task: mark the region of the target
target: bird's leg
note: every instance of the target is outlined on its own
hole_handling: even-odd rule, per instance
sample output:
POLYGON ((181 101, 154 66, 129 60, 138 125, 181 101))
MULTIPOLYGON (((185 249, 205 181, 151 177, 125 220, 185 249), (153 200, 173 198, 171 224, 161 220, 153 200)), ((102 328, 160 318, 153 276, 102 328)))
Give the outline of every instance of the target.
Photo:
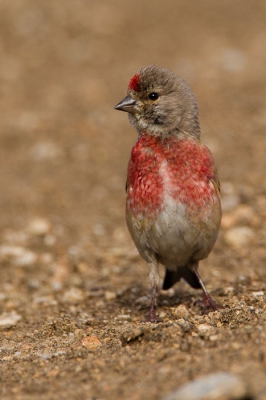
POLYGON ((159 284, 159 276, 158 263, 155 261, 153 261, 149 263, 150 268, 150 272, 149 277, 152 289, 151 300, 151 304, 149 312, 146 320, 147 322, 156 323, 157 319, 155 309, 156 291, 159 284))
POLYGON ((198 271, 197 266, 196 268, 195 266, 194 271, 197 277, 201 287, 203 291, 203 300, 199 302, 202 308, 202 313, 205 314, 210 311, 216 311, 222 308, 224 308, 223 307, 217 304, 212 298, 208 292, 204 284, 198 271))
POLYGON ((150 309, 148 313, 146 321, 149 322, 153 323, 157 323, 157 319, 155 309, 156 290, 156 285, 155 285, 153 286, 152 287, 151 304, 150 309))

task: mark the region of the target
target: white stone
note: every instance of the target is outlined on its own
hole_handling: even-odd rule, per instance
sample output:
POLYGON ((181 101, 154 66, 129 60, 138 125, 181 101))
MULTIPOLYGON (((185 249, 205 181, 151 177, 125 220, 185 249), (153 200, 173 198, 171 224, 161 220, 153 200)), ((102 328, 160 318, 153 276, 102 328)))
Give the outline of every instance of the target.
POLYGON ((11 326, 16 325, 16 324, 21 318, 20 314, 19 316, 15 311, 13 311, 9 313, 4 313, 0 315, 0 326, 11 326))
POLYGON ((255 297, 259 297, 264 296, 264 292, 262 291, 258 291, 256 292, 252 292, 253 296, 255 297))
POLYGON ((247 398, 249 394, 245 384, 239 377, 233 374, 224 372, 219 372, 211 374, 199 378, 180 387, 170 394, 164 397, 163 400, 225 400, 223 399, 237 400, 247 398))
POLYGON ((29 266, 35 263, 37 259, 37 255, 33 252, 21 246, 3 244, 0 248, 0 258, 5 258, 10 259, 18 266, 29 266))
POLYGON ((33 218, 29 223, 27 227, 27 230, 30 234, 38 236, 44 235, 48 233, 51 227, 51 226, 48 220, 45 219, 40 217, 35 217, 37 218, 33 218))
POLYGON ((235 228, 229 229, 225 234, 225 240, 229 245, 233 247, 238 248, 246 246, 251 243, 254 238, 254 231, 251 229, 247 227, 237 227, 235 228))

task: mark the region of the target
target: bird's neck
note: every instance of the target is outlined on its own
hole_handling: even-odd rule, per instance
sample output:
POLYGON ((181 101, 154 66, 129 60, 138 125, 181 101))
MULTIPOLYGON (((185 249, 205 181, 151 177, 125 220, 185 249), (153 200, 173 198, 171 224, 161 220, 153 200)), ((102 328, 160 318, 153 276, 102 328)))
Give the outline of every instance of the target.
POLYGON ((144 135, 147 135, 164 139, 168 137, 175 137, 181 140, 184 139, 189 139, 189 138, 193 140, 200 141, 200 135, 201 133, 198 118, 190 118, 190 115, 185 118, 181 118, 177 125, 173 124, 171 128, 169 126, 159 125, 154 124, 150 125, 146 124, 143 120, 137 120, 130 117, 130 121, 137 130, 140 137, 144 135))
POLYGON ((144 136, 145 137, 153 137, 159 140, 165 141, 163 140, 168 139, 176 141, 186 140, 191 140, 199 143, 201 141, 200 138, 200 130, 191 132, 184 127, 184 129, 175 129, 169 132, 170 131, 152 130, 138 130, 138 137, 140 138, 144 136))

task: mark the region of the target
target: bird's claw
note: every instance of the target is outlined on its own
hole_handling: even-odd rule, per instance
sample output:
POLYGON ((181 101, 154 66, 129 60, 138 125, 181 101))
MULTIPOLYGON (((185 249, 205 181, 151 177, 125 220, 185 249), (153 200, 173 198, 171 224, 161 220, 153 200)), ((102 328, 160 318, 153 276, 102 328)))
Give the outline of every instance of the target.
POLYGON ((204 296, 202 300, 199 300, 195 302, 195 305, 197 305, 201 307, 203 315, 208 313, 210 312, 217 311, 224 308, 224 307, 216 303, 209 294, 204 294, 204 296))
POLYGON ((152 308, 150 309, 145 322, 156 323, 158 322, 155 310, 153 309, 155 308, 152 308))

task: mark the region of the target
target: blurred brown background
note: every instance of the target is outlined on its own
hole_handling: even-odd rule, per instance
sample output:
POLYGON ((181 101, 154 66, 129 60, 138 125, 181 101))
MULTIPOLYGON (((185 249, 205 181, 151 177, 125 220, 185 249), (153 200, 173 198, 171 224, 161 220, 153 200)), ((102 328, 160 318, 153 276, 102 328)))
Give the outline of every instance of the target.
MULTIPOLYGON (((1 0, 0 5, 0 192, 1 241, 0 326, 2 330, 2 357, 4 364, 2 398, 92 398, 158 399, 181 384, 210 371, 231 370, 246 378, 251 367, 249 354, 258 352, 255 340, 265 347, 265 313, 263 301, 265 281, 266 195, 266 141, 265 136, 266 108, 266 4, 264 0, 206 1, 158 0, 150 2, 103 1, 85 0, 73 1, 15 0, 8 2, 1 0), (244 335, 245 323, 238 323, 232 340, 229 323, 223 331, 220 342, 216 342, 203 368, 200 361, 203 357, 198 343, 191 342, 188 349, 182 352, 177 337, 163 341, 144 334, 143 340, 138 339, 131 347, 135 357, 126 354, 120 330, 127 323, 134 330, 140 323, 146 306, 137 300, 149 293, 148 268, 139 258, 127 231, 124 220, 125 182, 126 170, 131 148, 137 137, 125 114, 116 112, 113 108, 125 95, 128 82, 132 75, 143 66, 153 63, 171 69, 188 81, 199 103, 203 142, 210 148, 215 158, 222 184, 224 218, 218 243, 209 260, 202 263, 202 273, 210 289, 227 288, 219 292, 225 305, 259 307, 261 320, 247 323, 252 327, 249 337, 244 335), (176 357, 168 367, 167 378, 158 379, 160 360, 155 356, 169 347, 169 357, 176 357), (101 345, 80 344, 84 337, 93 334, 101 345), (241 352, 243 337, 254 346, 241 352), (233 355, 230 361, 217 358, 224 351, 233 355), (148 373, 146 384, 140 384, 142 375, 148 373), (182 364, 176 382, 177 360, 182 364), (65 352, 59 361, 55 355, 59 350, 65 352), (229 349, 223 346, 229 342, 238 344, 229 349), (151 358, 154 365, 152 373, 149 368, 151 358), (83 366, 76 372, 77 364, 83 366), (197 348, 199 353, 193 360, 197 348)), ((185 303, 193 316, 199 314, 199 309, 190 310, 199 293, 181 285, 181 296, 159 302, 162 322, 158 327, 167 338, 167 328, 162 324, 177 319, 174 309, 180 303, 185 303)), ((265 372, 264 356, 259 356, 252 365, 257 376, 249 383, 257 396, 266 389, 262 377, 265 372)))

